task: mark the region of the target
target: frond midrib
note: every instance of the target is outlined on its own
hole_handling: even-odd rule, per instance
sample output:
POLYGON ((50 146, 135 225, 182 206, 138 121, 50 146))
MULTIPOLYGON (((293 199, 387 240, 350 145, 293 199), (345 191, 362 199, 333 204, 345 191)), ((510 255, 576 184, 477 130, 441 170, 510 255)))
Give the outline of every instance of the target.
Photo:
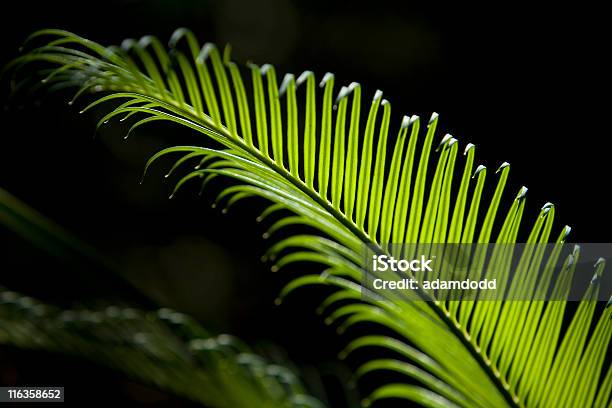
MULTIPOLYGON (((334 207, 329 201, 324 199, 300 179, 295 177, 286 169, 275 162, 270 158, 261 153, 258 149, 245 143, 242 137, 232 136, 223 124, 214 130, 219 132, 274 170, 302 192, 308 196, 332 215, 337 220, 364 243, 374 248, 378 254, 387 254, 379 243, 372 239, 367 233, 346 217, 346 215, 334 207)), ((458 324, 454 321, 450 317, 431 296, 419 288, 418 293, 439 318, 443 321, 450 330, 462 343, 493 382, 504 398, 513 407, 523 407, 519 397, 514 393, 503 380, 499 373, 488 361, 485 355, 479 352, 458 324)), ((177 107, 187 116, 204 126, 209 127, 209 123, 204 122, 203 118, 197 116, 181 107, 177 107)), ((210 123, 214 123, 211 119, 210 123)))

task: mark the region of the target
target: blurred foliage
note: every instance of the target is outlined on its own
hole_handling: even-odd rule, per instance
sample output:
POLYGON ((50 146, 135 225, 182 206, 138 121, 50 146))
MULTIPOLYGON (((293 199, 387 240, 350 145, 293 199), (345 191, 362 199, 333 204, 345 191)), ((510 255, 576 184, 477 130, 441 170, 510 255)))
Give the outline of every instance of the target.
POLYGON ((136 309, 111 306, 101 310, 88 310, 84 309, 64 310, 38 301, 32 298, 0 288, 0 343, 27 349, 39 349, 82 357, 122 372, 135 379, 208 406, 221 407, 323 407, 322 403, 307 394, 296 375, 284 366, 268 362, 265 358, 255 354, 241 341, 229 335, 213 336, 191 317, 168 309, 161 309, 155 312, 145 312, 136 309))

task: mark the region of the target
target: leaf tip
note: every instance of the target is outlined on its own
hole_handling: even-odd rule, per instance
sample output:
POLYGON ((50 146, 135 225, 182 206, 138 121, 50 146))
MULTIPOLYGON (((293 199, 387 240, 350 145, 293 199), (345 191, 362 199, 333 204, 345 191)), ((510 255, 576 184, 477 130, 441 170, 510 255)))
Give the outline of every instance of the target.
POLYGON ((268 74, 268 72, 274 72, 274 69, 273 65, 269 64, 265 64, 261 66, 260 71, 263 76, 264 74, 264 76, 268 74))
POLYGON ((503 170, 504 169, 510 166, 510 163, 506 162, 503 162, 496 171, 496 174, 503 170))
POLYGON ((172 34, 168 42, 168 47, 171 48, 175 48, 179 41, 183 37, 191 34, 191 31, 186 28, 180 27, 179 26, 172 34))
POLYGON ((590 284, 593 285, 597 283, 601 277, 604 268, 606 263, 605 259, 603 257, 599 257, 601 258, 598 258, 594 265, 594 267, 595 271, 591 280, 590 284))
POLYGON ((482 165, 479 165, 476 169, 473 175, 472 174, 472 178, 474 178, 480 173, 484 171, 485 173, 486 171, 486 166, 482 165))
POLYGON ((475 145, 471 143, 468 143, 465 148, 463 154, 466 155, 468 154, 468 152, 475 148, 475 145))
POLYGON ((453 137, 452 135, 447 133, 442 139, 436 149, 436 151, 438 151, 444 147, 453 137))
MULTIPOLYGON (((569 225, 565 225, 562 232, 562 239, 563 241, 568 237, 572 230, 572 229, 569 225)), ((579 246, 577 245, 576 244, 574 249, 575 251, 577 246, 579 250, 579 246)))
POLYGON ((227 43, 224 48, 223 53, 223 60, 224 64, 228 64, 231 63, 231 56, 232 48, 231 44, 227 43))
POLYGON ((352 82, 349 86, 343 86, 340 90, 336 99, 336 103, 337 103, 346 97, 357 89, 359 89, 361 85, 360 84, 356 82, 352 82))
POLYGON ((328 72, 326 73, 325 73, 319 85, 320 87, 324 87, 327 83, 334 80, 334 74, 329 72, 328 72))
POLYGON ((372 103, 375 103, 381 99, 383 95, 383 92, 380 90, 376 90, 375 95, 374 95, 372 103))
POLYGON ((433 112, 429 120, 428 125, 432 125, 437 122, 439 115, 437 112, 433 112))
POLYGON ((348 94, 348 89, 346 86, 342 86, 336 98, 335 102, 336 104, 348 94))
POLYGON ((293 74, 289 73, 286 73, 284 77, 280 87, 279 88, 279 97, 282 97, 287 91, 291 83, 295 81, 295 78, 293 74))
POLYGON ((212 53, 217 51, 217 50, 216 46, 212 43, 206 43, 201 49, 196 60, 196 63, 201 64, 205 63, 208 58, 212 53))
POLYGON ((542 218, 543 217, 547 216, 547 214, 549 214, 552 209, 553 211, 555 207, 553 203, 549 202, 546 202, 541 208, 540 214, 542 218))
POLYGON ((304 71, 296 80, 296 86, 300 86, 301 85, 309 79, 307 78, 313 78, 314 80, 314 74, 312 71, 308 70, 304 71))

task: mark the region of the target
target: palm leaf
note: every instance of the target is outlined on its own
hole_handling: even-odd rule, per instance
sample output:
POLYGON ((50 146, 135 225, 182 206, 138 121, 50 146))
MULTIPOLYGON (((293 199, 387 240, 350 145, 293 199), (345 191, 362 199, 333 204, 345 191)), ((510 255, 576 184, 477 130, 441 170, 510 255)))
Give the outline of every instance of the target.
MULTIPOLYGON (((610 309, 597 310, 599 282, 605 262, 597 261, 595 276, 574 314, 566 311, 566 302, 523 301, 519 302, 434 300, 429 292, 419 291, 417 302, 391 293, 371 293, 361 284, 365 275, 360 263, 366 246, 378 254, 389 253, 394 245, 417 245, 418 250, 433 251, 431 244, 514 244, 522 225, 527 189, 522 187, 511 202, 503 202, 510 166, 504 162, 497 171, 497 180, 487 189, 485 166, 474 168, 475 147, 467 144, 461 171, 458 140, 446 134, 434 149, 438 117, 435 113, 424 126, 418 116, 404 116, 396 130, 392 127, 390 103, 377 91, 369 105, 363 101, 361 84, 342 85, 334 99, 335 75, 324 74, 317 93, 314 73, 307 71, 297 77, 287 73, 279 86, 274 66, 247 64, 247 74, 230 60, 229 47, 223 55, 210 43, 201 47, 192 33, 180 28, 171 38, 168 52, 155 37, 124 41, 121 47, 105 47, 62 30, 44 30, 31 35, 29 43, 46 38, 47 42, 13 61, 12 68, 32 63, 43 67, 44 81, 53 88, 78 87, 77 97, 89 91, 101 95, 84 110, 103 105, 108 109, 99 126, 114 118, 135 117, 131 130, 160 119, 188 127, 203 137, 190 146, 173 146, 155 155, 146 166, 166 155, 182 155, 175 164, 198 163, 177 182, 175 190, 198 179, 203 187, 220 175, 234 180, 218 195, 217 204, 232 205, 246 197, 260 196, 273 202, 260 218, 275 219, 265 237, 294 224, 315 228, 318 233, 282 238, 266 255, 275 270, 296 262, 317 262, 328 267, 323 274, 302 276, 287 285, 278 302, 296 288, 319 283, 338 289, 321 305, 329 323, 338 322, 340 332, 358 323, 376 323, 396 331, 397 339, 373 336, 355 339, 344 354, 361 347, 379 347, 396 351, 397 360, 373 360, 357 371, 361 376, 380 369, 404 373, 414 381, 384 385, 372 393, 365 403, 387 398, 404 398, 426 406, 567 406, 573 404, 604 407, 610 404, 612 370, 606 356, 610 338, 610 309)), ((536 216, 526 242, 536 249, 523 252, 512 280, 510 253, 498 248, 489 259, 476 251, 476 277, 486 276, 493 269, 504 272, 499 278, 500 288, 516 294, 553 291, 561 296, 568 292, 580 249, 562 259, 556 250, 547 259, 537 247, 551 241, 558 247, 564 243, 570 230, 565 226, 554 240, 551 236, 556 209, 548 202, 536 216), (560 261, 562 278, 552 283, 549 272, 560 261)))
POLYGON ((213 336, 189 316, 167 309, 150 312, 124 307, 111 306, 101 310, 88 310, 84 309, 64 310, 14 292, 0 288, 0 343, 28 349, 38 349, 85 357, 95 362, 123 372, 131 377, 208 406, 223 407, 324 407, 317 399, 308 395, 296 375, 286 367, 271 363, 253 352, 238 339, 228 335, 213 336))

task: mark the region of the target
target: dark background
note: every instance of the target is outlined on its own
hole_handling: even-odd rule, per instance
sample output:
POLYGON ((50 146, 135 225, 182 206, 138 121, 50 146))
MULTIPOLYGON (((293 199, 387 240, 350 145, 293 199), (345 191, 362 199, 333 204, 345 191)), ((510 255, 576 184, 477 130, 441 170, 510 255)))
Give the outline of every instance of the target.
MULTIPOLYGON (((326 1, 172 1, 108 0, 104 2, 18 2, 3 10, 1 66, 17 55, 22 40, 36 28, 64 28, 104 44, 120 43, 123 38, 152 34, 166 40, 177 26, 190 27, 202 41, 232 44, 234 60, 276 64, 279 73, 313 70, 319 78, 327 71, 336 73, 339 84, 360 81, 367 96, 380 88, 392 103, 396 127, 402 114, 417 114, 427 119, 432 111, 440 113, 439 134, 450 132, 463 143, 477 144, 477 161, 494 170, 503 160, 512 163, 508 199, 524 184, 529 187, 526 213, 533 219, 546 200, 556 204, 558 225, 572 225, 572 242, 610 242, 608 141, 609 31, 604 12, 584 3, 579 6, 476 8, 355 2, 333 5, 326 1)), ((247 204, 225 215, 210 207, 212 196, 197 197, 186 192, 169 202, 170 184, 161 181, 162 169, 156 169, 142 186, 138 183, 145 160, 161 147, 190 141, 191 134, 171 126, 137 132, 130 141, 122 141, 123 127, 110 123, 93 140, 95 115, 77 115, 78 110, 53 95, 14 101, 8 99, 8 83, 2 82, 0 185, 98 249, 132 282, 102 271, 82 270, 59 263, 8 231, 0 228, 0 284, 62 305, 95 305, 106 302, 132 303, 150 309, 162 304, 193 314, 214 331, 235 333, 255 345, 278 344, 306 373, 313 368, 342 373, 346 369, 334 360, 345 339, 337 337, 313 312, 320 298, 318 293, 301 294, 276 308, 271 301, 294 271, 272 274, 259 259, 268 244, 259 238, 266 228, 254 222, 258 213, 247 204)), ((77 359, 0 347, 0 384, 63 385, 71 402, 86 402, 93 391, 101 401, 176 405, 189 403, 134 383, 113 372, 77 359)), ((334 380, 326 380, 332 405, 341 406, 334 380)))

